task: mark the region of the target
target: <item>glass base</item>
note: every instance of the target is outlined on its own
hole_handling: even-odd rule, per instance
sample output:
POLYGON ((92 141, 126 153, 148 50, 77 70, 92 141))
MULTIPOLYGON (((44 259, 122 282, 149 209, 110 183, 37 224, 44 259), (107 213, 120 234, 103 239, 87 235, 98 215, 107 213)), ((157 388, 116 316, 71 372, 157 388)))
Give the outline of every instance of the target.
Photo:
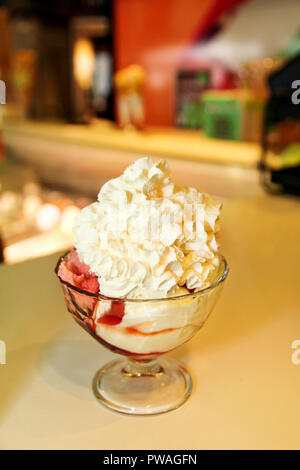
POLYGON ((166 412, 177 408, 187 400, 191 393, 193 384, 192 379, 188 371, 180 364, 172 360, 164 358, 161 358, 148 361, 137 361, 129 359, 120 359, 110 362, 98 371, 95 376, 93 382, 93 392, 99 402, 109 408, 122 413, 134 415, 152 415, 166 412))

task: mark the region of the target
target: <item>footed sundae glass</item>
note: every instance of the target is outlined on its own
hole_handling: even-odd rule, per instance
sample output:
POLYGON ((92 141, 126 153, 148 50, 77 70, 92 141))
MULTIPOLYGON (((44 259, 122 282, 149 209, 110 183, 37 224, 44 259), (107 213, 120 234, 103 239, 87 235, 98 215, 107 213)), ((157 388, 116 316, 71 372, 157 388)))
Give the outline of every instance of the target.
POLYGON ((191 376, 185 367, 173 360, 161 357, 165 353, 174 349, 188 341, 201 328, 216 304, 229 269, 225 258, 219 254, 219 264, 209 285, 201 290, 178 296, 159 299, 124 299, 110 298, 83 290, 63 280, 59 275, 59 267, 68 253, 59 259, 55 270, 62 288, 67 308, 77 323, 96 339, 101 344, 112 351, 123 356, 103 366, 94 376, 92 387, 96 399, 105 406, 119 412, 134 415, 152 415, 166 412, 177 408, 187 400, 191 393, 193 385, 191 376))

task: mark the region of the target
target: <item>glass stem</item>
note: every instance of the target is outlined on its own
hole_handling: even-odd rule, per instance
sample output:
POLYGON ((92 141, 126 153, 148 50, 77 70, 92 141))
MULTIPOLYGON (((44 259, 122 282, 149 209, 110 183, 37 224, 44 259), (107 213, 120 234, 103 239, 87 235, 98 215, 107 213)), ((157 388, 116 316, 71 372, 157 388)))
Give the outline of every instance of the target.
POLYGON ((137 360, 130 358, 128 358, 122 372, 128 376, 133 377, 140 377, 151 376, 151 377, 160 375, 164 372, 163 369, 156 359, 148 360, 137 360))

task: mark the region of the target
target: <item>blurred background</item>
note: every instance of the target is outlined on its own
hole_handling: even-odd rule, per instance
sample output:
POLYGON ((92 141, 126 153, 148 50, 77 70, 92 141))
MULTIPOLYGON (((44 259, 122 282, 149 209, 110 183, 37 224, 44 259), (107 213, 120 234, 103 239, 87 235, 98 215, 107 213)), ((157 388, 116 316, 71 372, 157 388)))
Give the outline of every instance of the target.
POLYGON ((296 79, 300 80, 300 2, 295 0, 147 0, 53 0, 47 3, 35 0, 0 1, 0 158, 0 257, 2 262, 13 263, 61 250, 72 245, 72 224, 78 211, 93 200, 104 181, 120 174, 131 161, 140 156, 168 157, 176 180, 213 194, 220 199, 248 197, 263 192, 300 194, 300 123, 296 79))

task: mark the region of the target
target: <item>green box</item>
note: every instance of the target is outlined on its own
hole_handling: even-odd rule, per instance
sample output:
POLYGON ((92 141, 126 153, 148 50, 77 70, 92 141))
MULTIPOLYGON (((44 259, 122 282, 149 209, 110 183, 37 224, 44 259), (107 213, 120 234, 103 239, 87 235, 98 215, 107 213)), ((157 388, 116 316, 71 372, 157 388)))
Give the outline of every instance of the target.
POLYGON ((206 94, 203 98, 203 128, 205 133, 208 137, 233 140, 241 140, 242 136, 243 104, 235 99, 218 96, 219 97, 206 94))

